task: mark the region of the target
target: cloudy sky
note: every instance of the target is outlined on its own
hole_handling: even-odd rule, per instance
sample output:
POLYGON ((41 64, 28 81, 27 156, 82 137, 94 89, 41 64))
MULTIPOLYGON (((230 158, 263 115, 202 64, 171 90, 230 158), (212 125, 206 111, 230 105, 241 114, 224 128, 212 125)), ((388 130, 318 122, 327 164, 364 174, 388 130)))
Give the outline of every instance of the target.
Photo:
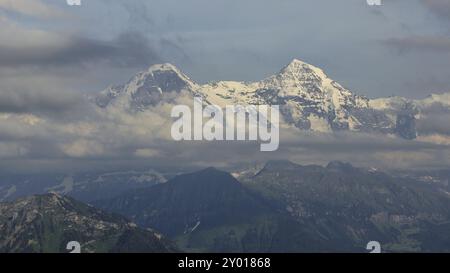
MULTIPOLYGON (((10 170, 19 166, 29 170, 56 169, 63 158, 69 161, 65 168, 73 169, 80 159, 91 166, 109 159, 142 162, 141 158, 154 157, 159 153, 151 148, 163 145, 146 139, 150 131, 136 134, 136 130, 150 121, 156 124, 166 109, 136 117, 116 117, 125 124, 118 127, 114 116, 107 121, 101 123, 103 117, 95 117, 95 124, 90 123, 96 114, 87 107, 82 94, 93 94, 112 84, 123 83, 139 71, 155 63, 169 62, 176 65, 194 80, 201 83, 217 80, 259 80, 277 72, 295 57, 324 69, 331 77, 354 92, 371 97, 398 95, 413 98, 423 98, 432 93, 450 92, 450 0, 383 0, 383 7, 368 6, 365 0, 128 0, 83 0, 80 7, 67 5, 65 0, 0 0, 0 170, 10 170)), ((374 139, 369 136, 354 139, 347 136, 330 139, 326 136, 306 136, 289 147, 298 161, 325 164, 325 160, 342 159, 369 165, 409 167, 426 163, 448 164, 449 149, 436 145, 398 140, 374 139)), ((250 158, 254 147, 246 149, 239 147, 218 158, 214 147, 200 161, 211 163, 215 160, 219 163, 236 158, 236 151, 250 158)), ((184 146, 185 153, 170 152, 177 147, 169 145, 166 155, 178 156, 169 160, 189 160, 198 147, 188 149, 184 146)), ((450 134, 446 115, 442 121, 444 134, 450 134)), ((281 148, 279 157, 286 158, 286 151, 281 148)))
POLYGON ((450 0, 384 0, 381 7, 369 7, 364 0, 348 0, 344 1, 326 0, 133 0, 83 0, 81 7, 68 6, 65 0, 0 0, 0 63, 2 87, 12 89, 23 89, 31 85, 37 89, 55 89, 64 86, 66 90, 97 91, 112 83, 119 83, 128 79, 137 71, 154 63, 172 62, 199 83, 217 80, 258 80, 276 72, 295 57, 323 68, 333 78, 355 92, 372 97, 399 95, 419 99, 431 93, 450 92, 450 0))

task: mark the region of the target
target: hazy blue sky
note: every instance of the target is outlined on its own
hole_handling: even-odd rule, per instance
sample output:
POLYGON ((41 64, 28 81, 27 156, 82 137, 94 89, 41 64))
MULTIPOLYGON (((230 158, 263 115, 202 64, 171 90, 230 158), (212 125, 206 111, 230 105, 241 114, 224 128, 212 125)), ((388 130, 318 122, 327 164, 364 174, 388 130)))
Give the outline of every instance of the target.
POLYGON ((396 95, 411 97, 423 97, 431 92, 440 93, 450 91, 450 0, 384 0, 381 7, 369 7, 364 0, 178 0, 82 0, 82 7, 68 7, 65 0, 46 0, 40 1, 17 0, 12 8, 7 0, 0 0, 0 20, 16 27, 15 38, 9 41, 8 30, 0 30, 0 65, 4 75, 20 77, 32 72, 34 77, 41 76, 39 84, 63 85, 70 89, 81 89, 93 92, 110 84, 124 82, 138 70, 158 62, 171 62, 178 66, 193 79, 199 82, 218 80, 258 80, 276 72, 294 58, 298 58, 322 68, 333 78, 355 92, 373 97, 396 95), (24 42, 30 30, 44 34, 34 36, 31 42, 24 42), (38 8, 30 6, 30 2, 43 3, 38 8))

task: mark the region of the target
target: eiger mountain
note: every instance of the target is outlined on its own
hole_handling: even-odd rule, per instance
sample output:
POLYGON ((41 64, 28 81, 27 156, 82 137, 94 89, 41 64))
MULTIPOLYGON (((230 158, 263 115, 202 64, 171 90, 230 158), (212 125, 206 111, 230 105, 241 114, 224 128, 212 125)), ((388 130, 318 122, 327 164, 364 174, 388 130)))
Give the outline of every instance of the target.
POLYGON ((174 66, 170 64, 153 65, 146 71, 140 72, 127 83, 119 86, 112 86, 100 93, 95 100, 96 104, 102 108, 119 108, 123 110, 138 111, 143 111, 162 102, 170 102, 184 92, 191 96, 203 96, 205 103, 218 105, 222 107, 226 105, 255 105, 259 104, 280 105, 284 122, 301 129, 325 132, 344 130, 390 134, 394 134, 407 139, 413 139, 417 137, 416 123, 421 107, 426 107, 427 102, 434 97, 419 101, 410 100, 403 98, 386 98, 373 100, 355 94, 327 76, 321 69, 299 60, 295 59, 278 73, 258 82, 245 82, 221 81, 202 85, 196 83, 174 66))
POLYGON ((8 252, 15 253, 68 253, 67 244, 72 241, 78 241, 81 245, 81 252, 172 252, 176 251, 172 243, 153 231, 139 228, 135 224, 130 222, 123 217, 105 212, 67 197, 63 197, 57 194, 52 193, 44 195, 38 195, 20 199, 7 203, 0 203, 0 253, 8 252))
POLYGON ((129 217, 139 225, 155 228, 176 241, 183 250, 207 252, 365 252, 366 243, 373 240, 381 242, 384 252, 450 252, 450 200, 449 193, 413 179, 397 177, 374 170, 356 168, 347 163, 332 162, 326 167, 313 165, 303 166, 287 161, 270 161, 257 172, 249 171, 238 181, 229 174, 212 168, 197 172, 178 176, 164 183, 146 189, 136 190, 111 199, 97 202, 100 207, 129 217))

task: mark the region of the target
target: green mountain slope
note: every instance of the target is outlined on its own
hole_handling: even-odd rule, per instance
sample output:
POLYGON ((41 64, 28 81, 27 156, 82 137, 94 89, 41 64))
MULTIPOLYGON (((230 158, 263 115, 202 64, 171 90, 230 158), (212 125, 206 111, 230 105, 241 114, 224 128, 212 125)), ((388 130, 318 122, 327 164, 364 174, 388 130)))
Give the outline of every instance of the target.
POLYGON ((81 243, 81 252, 171 252, 176 250, 171 243, 151 230, 144 230, 120 216, 107 213, 72 199, 55 194, 47 194, 25 198, 9 203, 0 203, 0 248, 0 252, 10 252, 67 253, 66 247, 68 242, 75 241, 81 243))
POLYGON ((302 166, 283 161, 269 162, 257 175, 242 180, 245 185, 269 199, 278 202, 279 206, 286 209, 295 220, 309 222, 330 242, 341 242, 341 249, 357 249, 372 240, 380 241, 385 251, 450 251, 449 231, 444 231, 450 222, 450 199, 448 194, 438 190, 424 183, 409 179, 393 177, 381 172, 363 170, 341 162, 332 162, 327 167, 315 166, 302 166), (438 230, 442 232, 433 232, 438 230))
POLYGON ((327 167, 317 166, 302 166, 286 161, 274 161, 267 164, 257 174, 243 176, 239 182, 229 174, 212 168, 189 174, 179 176, 167 182, 143 190, 133 191, 112 199, 100 201, 98 206, 125 215, 143 227, 154 227, 178 242, 179 246, 186 251, 217 252, 365 252, 368 241, 380 241, 383 251, 400 252, 431 251, 450 252, 450 234, 447 230, 450 222, 450 199, 448 194, 421 182, 395 177, 376 171, 363 170, 341 162, 332 162, 327 167))

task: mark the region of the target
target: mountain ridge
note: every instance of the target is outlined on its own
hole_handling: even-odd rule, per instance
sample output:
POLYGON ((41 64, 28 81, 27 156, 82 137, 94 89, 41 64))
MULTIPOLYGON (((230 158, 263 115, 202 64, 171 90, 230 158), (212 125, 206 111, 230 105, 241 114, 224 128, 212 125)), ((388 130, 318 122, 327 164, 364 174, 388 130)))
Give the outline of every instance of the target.
POLYGON ((181 248, 189 251, 226 252, 365 252, 366 243, 373 240, 381 242, 385 252, 446 251, 450 250, 450 238, 443 232, 430 234, 430 231, 448 228, 450 216, 450 200, 447 194, 422 182, 392 176, 386 173, 354 167, 348 163, 333 161, 326 166, 310 165, 304 166, 285 160, 267 162, 261 170, 251 175, 239 176, 239 183, 224 173, 210 168, 178 177, 172 181, 98 203, 100 207, 135 218, 143 226, 156 225, 160 230, 179 243, 181 248), (222 198, 217 193, 230 192, 230 184, 237 188, 241 194, 232 194, 237 198, 222 198), (227 177, 226 188, 218 187, 221 177, 227 177))
POLYGON ((0 203, 0 237, 0 253, 7 252, 44 253, 67 253, 66 246, 71 240, 80 242, 82 252, 173 252, 177 249, 167 240, 153 231, 139 228, 124 217, 106 212, 75 200, 71 198, 54 193, 43 194, 21 198, 13 202, 0 203))
MULTIPOLYGON (((321 69, 296 58, 277 73, 260 81, 252 82, 226 81, 219 81, 203 84, 196 83, 175 66, 167 63, 154 65, 145 71, 139 73, 124 85, 112 86, 102 92, 94 99, 97 106, 102 109, 117 107, 134 111, 144 111, 161 103, 175 103, 176 98, 185 93, 190 97, 201 96, 206 104, 213 104, 222 107, 226 105, 256 105, 261 104, 280 105, 281 116, 285 124, 295 127, 301 130, 309 130, 321 132, 350 131, 397 135, 406 139, 413 139, 417 137, 417 130, 415 121, 418 117, 417 112, 412 109, 405 111, 404 106, 410 102, 420 108, 420 101, 414 101, 404 98, 395 100, 390 98, 370 99, 364 96, 355 94, 327 76, 325 72, 321 69)), ((429 100, 434 98, 430 96, 429 100)))

